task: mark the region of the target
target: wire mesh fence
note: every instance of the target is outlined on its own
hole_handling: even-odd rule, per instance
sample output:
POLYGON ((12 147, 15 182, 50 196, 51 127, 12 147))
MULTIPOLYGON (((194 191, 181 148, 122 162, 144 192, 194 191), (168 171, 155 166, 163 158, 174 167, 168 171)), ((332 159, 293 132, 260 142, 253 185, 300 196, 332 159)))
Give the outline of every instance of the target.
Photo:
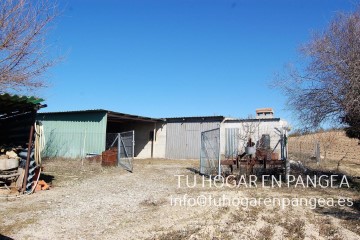
POLYGON ((219 168, 220 168, 219 162, 220 160, 220 128, 202 132, 201 135, 201 143, 200 166, 200 173, 206 175, 210 175, 212 176, 217 175, 221 172, 219 168))
POLYGON ((116 141, 118 137, 118 133, 107 133, 106 136, 106 142, 105 146, 107 146, 104 148, 109 149, 115 147, 117 147, 116 141))
POLYGON ((299 161, 304 165, 305 165, 309 163, 319 163, 321 159, 321 154, 320 156, 321 151, 322 151, 320 142, 315 140, 307 140, 307 141, 294 138, 289 138, 288 145, 289 156, 291 160, 299 161))
POLYGON ((118 165, 119 165, 125 168, 126 170, 131 171, 133 170, 133 163, 132 163, 134 156, 134 146, 135 142, 134 140, 135 134, 134 136, 134 131, 130 131, 126 132, 120 133, 119 132, 117 140, 118 152, 118 165))
MULTIPOLYGON (((102 154, 102 152, 111 148, 119 148, 116 140, 118 136, 118 133, 107 133, 85 132, 65 132, 49 131, 45 133, 45 146, 42 152, 42 157, 54 157, 77 158, 81 158, 85 157, 89 155, 98 155, 102 154)), ((125 146, 128 152, 133 152, 129 150, 129 146, 125 146)), ((124 137, 126 138, 129 133, 125 133, 124 137)), ((130 143, 125 143, 128 145, 130 143)))
POLYGON ((80 158, 85 157, 89 154, 101 154, 106 148, 106 134, 102 133, 90 132, 69 132, 45 131, 45 147, 41 154, 45 157, 55 157, 76 158, 80 158))
POLYGON ((59 132, 51 131, 49 132, 45 132, 45 146, 42 152, 42 156, 49 158, 55 157, 74 158, 82 158, 96 155, 100 155, 106 150, 111 149, 115 158, 113 162, 129 171, 133 171, 133 166, 132 161, 134 157, 134 146, 135 144, 134 131, 119 133, 100 133, 78 132, 59 132))

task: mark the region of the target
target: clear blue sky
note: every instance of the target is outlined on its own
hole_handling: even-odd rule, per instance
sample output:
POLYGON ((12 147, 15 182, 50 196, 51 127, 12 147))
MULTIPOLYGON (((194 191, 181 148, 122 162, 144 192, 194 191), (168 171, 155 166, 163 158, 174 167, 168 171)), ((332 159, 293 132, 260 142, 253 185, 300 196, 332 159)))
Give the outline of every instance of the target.
POLYGON ((348 11, 355 8, 354 1, 340 0, 230 0, 162 0, 112 0, 67 0, 60 3, 63 13, 49 36, 49 42, 52 46, 51 51, 55 54, 65 54, 64 60, 48 73, 49 87, 37 93, 45 99, 48 106, 44 111, 59 111, 102 108, 127 113, 155 117, 194 116, 215 114, 236 117, 245 117, 254 113, 256 108, 265 107, 274 107, 276 116, 291 120, 291 113, 285 110, 285 98, 277 91, 268 87, 275 72, 281 71, 286 63, 296 58, 298 45, 309 40, 311 31, 323 29, 337 11, 348 11))

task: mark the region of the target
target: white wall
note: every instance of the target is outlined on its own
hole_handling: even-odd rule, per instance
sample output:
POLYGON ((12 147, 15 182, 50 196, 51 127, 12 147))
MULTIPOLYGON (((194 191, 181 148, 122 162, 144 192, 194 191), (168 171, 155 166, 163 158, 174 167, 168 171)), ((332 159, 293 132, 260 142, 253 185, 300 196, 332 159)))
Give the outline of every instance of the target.
POLYGON ((158 123, 157 126, 156 138, 154 144, 154 158, 165 158, 166 146, 166 124, 162 124, 158 123))
MULTIPOLYGON (((239 134, 242 139, 245 135, 244 128, 251 126, 256 129, 254 133, 251 136, 253 142, 255 143, 261 139, 262 134, 269 134, 271 142, 270 143, 271 148, 274 148, 279 140, 280 139, 275 128, 281 129, 281 127, 287 124, 286 122, 281 120, 279 121, 262 121, 258 118, 259 122, 242 122, 238 121, 228 122, 223 122, 221 126, 221 132, 220 130, 221 139, 221 143, 220 147, 221 155, 224 155, 226 146, 225 145, 226 140, 225 135, 226 128, 239 128, 239 134)), ((246 143, 246 140, 239 140, 238 148, 239 152, 244 152, 244 147, 246 143)), ((276 152, 280 153, 280 146, 279 144, 275 151, 276 152)))

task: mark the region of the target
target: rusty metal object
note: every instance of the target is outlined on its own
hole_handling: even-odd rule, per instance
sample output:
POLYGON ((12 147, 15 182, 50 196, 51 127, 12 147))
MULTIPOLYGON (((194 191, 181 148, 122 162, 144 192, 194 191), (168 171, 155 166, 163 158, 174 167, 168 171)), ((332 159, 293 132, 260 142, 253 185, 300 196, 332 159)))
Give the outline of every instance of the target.
POLYGON ((118 149, 116 148, 112 148, 103 152, 102 153, 102 165, 105 166, 117 166, 118 163, 117 162, 118 149))
POLYGON ((278 160, 279 160, 279 154, 277 153, 273 153, 275 152, 271 153, 271 160, 275 161, 278 160))
POLYGON ((228 166, 232 165, 236 165, 236 160, 228 159, 226 160, 221 160, 221 165, 228 165, 228 166))

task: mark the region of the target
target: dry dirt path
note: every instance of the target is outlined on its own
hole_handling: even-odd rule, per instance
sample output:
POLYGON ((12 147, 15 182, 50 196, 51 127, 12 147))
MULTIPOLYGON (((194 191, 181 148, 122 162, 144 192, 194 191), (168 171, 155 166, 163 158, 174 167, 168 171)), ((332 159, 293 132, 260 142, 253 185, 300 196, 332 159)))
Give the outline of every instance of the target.
POLYGON ((0 198, 0 234, 15 239, 236 239, 240 238, 245 239, 360 239, 359 210, 355 208, 313 210, 301 207, 293 207, 282 209, 275 207, 251 207, 247 210, 238 207, 194 206, 171 206, 171 198, 187 196, 196 197, 203 194, 219 197, 225 194, 229 197, 240 197, 311 196, 344 196, 358 198, 358 192, 338 190, 325 190, 261 189, 202 188, 200 180, 195 188, 182 187, 178 189, 176 174, 188 175, 192 180, 194 175, 198 180, 202 179, 190 169, 197 168, 197 161, 141 160, 135 162, 134 173, 130 173, 118 168, 103 168, 96 163, 81 165, 80 161, 53 160, 45 163, 47 174, 54 176, 52 189, 14 199, 0 198))

